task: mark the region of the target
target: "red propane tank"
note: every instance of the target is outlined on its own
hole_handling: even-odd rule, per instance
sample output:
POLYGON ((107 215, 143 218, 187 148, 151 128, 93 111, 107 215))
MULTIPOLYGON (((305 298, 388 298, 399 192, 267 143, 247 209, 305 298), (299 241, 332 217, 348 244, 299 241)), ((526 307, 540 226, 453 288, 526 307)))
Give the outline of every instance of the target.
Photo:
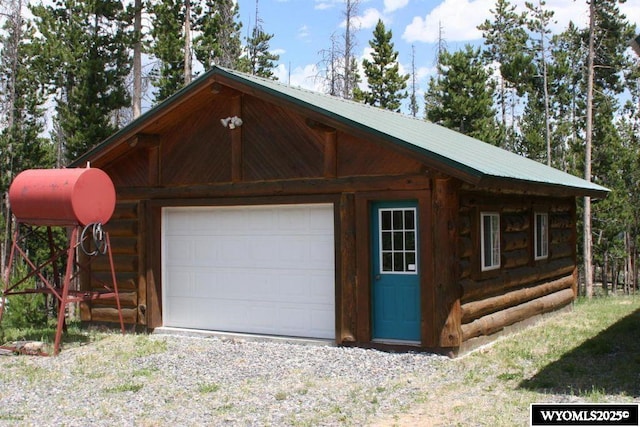
POLYGON ((17 175, 9 188, 9 199, 13 213, 19 222, 35 225, 69 226, 86 225, 93 223, 107 223, 114 211, 116 198, 114 185, 109 177, 104 171, 94 168, 71 168, 69 169, 36 169, 26 170, 17 175))

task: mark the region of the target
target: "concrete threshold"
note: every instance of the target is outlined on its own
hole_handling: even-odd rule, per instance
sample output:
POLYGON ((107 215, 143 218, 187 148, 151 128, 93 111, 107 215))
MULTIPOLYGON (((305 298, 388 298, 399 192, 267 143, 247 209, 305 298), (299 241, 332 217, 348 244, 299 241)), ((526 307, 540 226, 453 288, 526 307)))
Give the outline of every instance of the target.
POLYGON ((156 327, 153 332, 154 335, 166 335, 205 338, 217 338, 223 341, 240 342, 270 342, 292 344, 316 346, 335 346, 335 340, 313 338, 282 336, 240 333, 195 329, 168 327, 156 327))

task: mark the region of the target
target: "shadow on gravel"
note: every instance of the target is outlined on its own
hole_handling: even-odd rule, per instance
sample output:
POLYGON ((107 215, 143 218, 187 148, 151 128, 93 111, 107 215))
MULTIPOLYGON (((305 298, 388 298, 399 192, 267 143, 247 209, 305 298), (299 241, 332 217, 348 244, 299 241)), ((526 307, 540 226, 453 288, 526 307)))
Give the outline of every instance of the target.
POLYGON ((548 365, 532 378, 521 382, 519 386, 525 389, 544 393, 557 394, 606 394, 613 395, 620 394, 636 397, 640 396, 640 310, 637 310, 594 337, 586 341, 580 346, 565 354, 558 360, 548 365))

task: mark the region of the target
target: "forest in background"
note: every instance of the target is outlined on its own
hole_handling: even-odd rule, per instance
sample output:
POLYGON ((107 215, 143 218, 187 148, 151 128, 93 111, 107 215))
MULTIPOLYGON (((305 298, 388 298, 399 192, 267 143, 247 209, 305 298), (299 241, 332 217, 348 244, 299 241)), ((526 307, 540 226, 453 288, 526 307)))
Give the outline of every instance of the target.
MULTIPOLYGON (((640 221, 640 61, 628 47, 638 31, 621 12, 618 0, 591 0, 589 24, 583 28, 571 22, 562 33, 552 33, 553 11, 541 0, 518 7, 507 0, 496 0, 491 18, 480 25, 484 42, 482 46, 467 45, 455 52, 447 49, 443 39, 437 51, 437 70, 425 88, 417 87, 415 66, 406 74, 401 73, 391 31, 379 20, 369 42, 372 52, 370 58, 356 58, 353 43, 360 0, 345 0, 341 12, 345 24, 340 33, 335 33, 318 56, 318 76, 327 94, 417 116, 422 107, 424 118, 612 189, 607 199, 593 203, 587 198, 579 204, 583 294, 593 295, 593 282, 605 282, 604 291, 634 292, 639 281, 637 267, 640 221)), ((271 34, 260 19, 257 0, 253 27, 243 37, 238 6, 233 0, 57 0, 46 4, 24 0, 0 0, 0 192, 3 196, 0 217, 0 266, 4 273, 13 226, 7 194, 12 179, 24 169, 62 167, 140 115, 144 104, 156 105, 192 81, 200 73, 216 65, 272 79, 279 57, 270 51, 271 34)))

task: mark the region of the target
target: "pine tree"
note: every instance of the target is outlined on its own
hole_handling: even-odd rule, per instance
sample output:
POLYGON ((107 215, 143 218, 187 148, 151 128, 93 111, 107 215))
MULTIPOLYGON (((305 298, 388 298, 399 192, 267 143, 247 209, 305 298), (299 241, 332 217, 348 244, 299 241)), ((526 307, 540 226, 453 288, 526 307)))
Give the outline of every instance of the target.
MULTIPOLYGON (((533 43, 534 45, 532 49, 537 71, 533 72, 533 78, 530 84, 532 88, 531 93, 534 98, 542 99, 542 104, 544 111, 544 126, 543 131, 546 150, 546 164, 551 167, 552 158, 550 104, 548 62, 547 39, 550 33, 549 25, 555 12, 545 9, 546 4, 544 0, 538 0, 538 5, 536 6, 529 2, 525 4, 530 13, 531 18, 527 22, 527 26, 532 33, 538 35, 539 39, 533 43)), ((529 96, 529 100, 533 97, 529 96)))
POLYGON ((515 118, 508 119, 507 114, 510 104, 516 103, 512 98, 517 95, 522 95, 524 88, 523 84, 530 80, 530 72, 531 58, 527 53, 526 44, 528 37, 524 27, 526 15, 517 13, 516 6, 511 4, 508 0, 497 0, 495 8, 492 12, 494 16, 494 22, 487 20, 478 27, 482 32, 487 48, 484 53, 486 60, 490 63, 494 62, 498 64, 500 76, 499 87, 497 94, 500 111, 501 124, 504 129, 511 129, 505 135, 506 139, 500 145, 505 148, 511 147, 516 134, 514 127, 515 118))
POLYGON ((53 154, 50 144, 40 136, 44 130, 44 109, 45 97, 38 82, 30 61, 36 54, 30 42, 34 32, 33 28, 26 23, 22 16, 22 1, 16 1, 11 6, 0 40, 0 110, 4 119, 0 124, 0 193, 4 202, 0 217, 1 229, 0 271, 4 272, 12 230, 12 224, 7 192, 10 184, 17 173, 30 168, 45 168, 53 166, 53 154))
POLYGON ((452 54, 446 51, 442 52, 438 65, 438 71, 439 79, 431 78, 425 97, 426 118, 431 121, 492 144, 498 145, 500 141, 499 127, 494 118, 493 98, 495 89, 495 84, 491 79, 480 55, 480 50, 466 44, 465 49, 452 54))
POLYGON ((241 42, 240 35, 241 25, 238 21, 239 11, 239 5, 231 0, 205 0, 203 12, 195 24, 195 29, 200 33, 194 40, 194 52, 198 61, 208 70, 214 65, 235 69, 239 68, 239 60, 241 53, 241 42))
POLYGON ((147 50, 160 62, 154 69, 153 85, 157 88, 154 98, 157 104, 176 92, 185 85, 184 71, 185 67, 185 35, 183 29, 185 14, 184 3, 180 0, 158 0, 149 3, 148 10, 151 16, 152 26, 150 33, 152 42, 147 50))
POLYGON ((392 42, 392 30, 386 31, 383 21, 379 20, 373 33, 374 38, 368 42, 372 50, 372 61, 364 59, 362 64, 367 82, 368 90, 363 91, 358 88, 354 89, 354 98, 373 106, 394 111, 400 111, 402 100, 408 97, 406 90, 409 76, 399 74, 398 52, 394 50, 394 46, 392 42))
MULTIPOLYGON (((611 136, 611 133, 602 134, 613 128, 614 112, 611 103, 614 95, 620 94, 624 86, 619 71, 630 66, 624 54, 626 44, 634 35, 634 29, 620 12, 616 0, 601 0, 596 3, 592 0, 590 4, 590 22, 589 29, 583 32, 584 39, 589 46, 587 72, 586 97, 587 95, 585 130, 585 147, 584 176, 586 180, 598 182, 611 171, 607 167, 601 160, 610 156, 601 154, 608 151, 607 140, 615 140, 616 136, 611 136), (599 123, 594 126, 595 119, 599 123), (591 161, 598 158, 597 162, 591 161)), ((584 228, 583 235, 585 295, 590 298, 593 294, 592 259, 592 213, 591 198, 584 197, 584 228)), ((602 212, 603 207, 597 206, 593 210, 594 217, 598 217, 602 212)))
POLYGON ((262 25, 262 21, 259 17, 258 12, 258 0, 256 0, 256 23, 252 31, 251 36, 247 38, 246 49, 246 55, 241 59, 240 66, 241 70, 257 76, 274 79, 273 69, 275 68, 274 62, 279 60, 279 55, 274 54, 269 51, 270 47, 270 41, 273 37, 273 34, 269 34, 264 31, 262 25))
POLYGON ((61 141, 64 145, 66 158, 70 161, 113 133, 117 127, 111 115, 130 103, 124 82, 130 70, 127 27, 127 16, 120 2, 113 0, 86 2, 75 0, 59 0, 52 6, 32 6, 38 32, 33 41, 34 48, 42 54, 36 56, 38 77, 51 94, 55 94, 57 121, 61 134, 61 141))
MULTIPOLYGON (((580 38, 579 29, 571 22, 563 33, 553 36, 551 42, 551 59, 548 70, 549 74, 550 107, 552 147, 555 151, 552 155, 552 164, 560 169, 575 175, 581 175, 578 164, 578 159, 576 147, 584 140, 578 133, 583 113, 579 106, 584 104, 583 91, 580 86, 586 64, 586 52, 580 38)), ((581 152, 579 158, 583 157, 581 152)))

